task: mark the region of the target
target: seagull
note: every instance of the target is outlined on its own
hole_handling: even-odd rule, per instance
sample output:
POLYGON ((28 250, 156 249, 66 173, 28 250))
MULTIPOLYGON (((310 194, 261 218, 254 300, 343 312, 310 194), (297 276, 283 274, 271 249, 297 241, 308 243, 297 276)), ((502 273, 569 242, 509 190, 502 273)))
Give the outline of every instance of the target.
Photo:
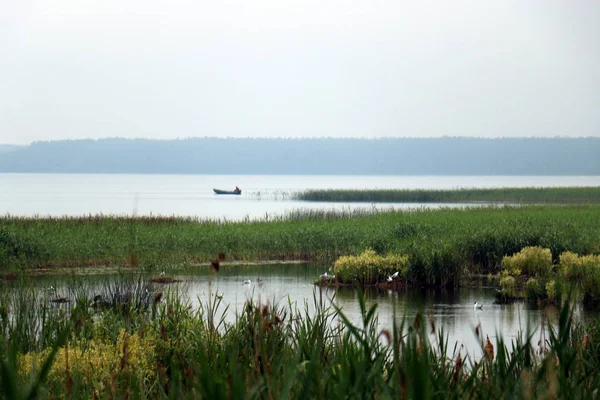
POLYGON ((390 282, 394 280, 394 279, 398 277, 399 273, 399 271, 397 271, 386 279, 388 280, 386 281, 390 282))
POLYGON ((325 280, 334 279, 335 277, 335 275, 329 275, 328 272, 324 272, 326 273, 320 275, 320 279, 325 280))
POLYGON ((247 279, 249 280, 244 280, 243 283, 244 285, 248 285, 251 284, 251 280, 247 279))
POLYGON ((474 303, 474 308, 475 310, 480 309, 482 309, 483 305, 484 304, 480 304, 477 302, 474 303))

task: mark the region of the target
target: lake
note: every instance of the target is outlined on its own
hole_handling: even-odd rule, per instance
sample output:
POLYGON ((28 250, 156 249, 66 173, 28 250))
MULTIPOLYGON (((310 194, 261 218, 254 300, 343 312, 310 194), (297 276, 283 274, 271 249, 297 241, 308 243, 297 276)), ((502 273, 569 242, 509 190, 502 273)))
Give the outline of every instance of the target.
POLYGON ((259 176, 237 175, 118 175, 96 174, 0 174, 0 213, 20 216, 72 216, 93 214, 116 215, 140 215, 191 216, 201 218, 239 220, 246 218, 259 219, 282 215, 297 209, 317 209, 338 210, 431 207, 440 207, 444 204, 390 204, 302 202, 289 200, 291 193, 308 189, 442 189, 465 188, 577 186, 600 186, 600 176, 285 176, 275 175, 259 176), (213 188, 233 190, 238 185, 243 191, 241 196, 220 196, 213 193, 213 188))
MULTIPOLYGON (((439 207, 443 204, 407 204, 313 203, 288 200, 292 193, 308 189, 330 188, 353 189, 429 189, 568 186, 600 186, 600 177, 595 176, 287 176, 169 175, 94 175, 62 174, 0 174, 0 213, 20 216, 72 216, 93 214, 116 215, 161 215, 236 220, 247 218, 267 218, 299 209, 330 209, 439 207), (218 196, 213 193, 212 188, 233 189, 237 184, 243 191, 242 196, 218 196)), ((443 327, 450 343, 459 342, 472 354, 482 354, 473 331, 479 323, 483 331, 493 339, 499 332, 506 340, 514 339, 520 330, 525 329, 528 319, 538 330, 535 340, 539 337, 539 328, 545 311, 520 303, 509 305, 493 305, 495 288, 461 288, 456 293, 409 291, 396 292, 375 290, 367 292, 368 304, 378 303, 380 329, 391 327, 395 306, 400 316, 405 314, 411 319, 420 309, 443 327), (484 302, 484 310, 473 310, 474 301, 484 302)), ((289 300, 303 308, 305 300, 311 307, 314 294, 331 298, 355 323, 360 320, 356 291, 352 289, 331 290, 315 288, 313 281, 331 265, 292 264, 288 265, 238 265, 223 267, 213 282, 212 290, 223 294, 223 304, 231 305, 227 319, 233 320, 235 313, 249 297, 263 301, 278 302, 283 305, 289 300), (249 278, 253 283, 247 286, 241 282, 249 278)), ((208 300, 207 267, 199 267, 195 270, 174 272, 183 282, 168 287, 179 288, 195 305, 208 300)), ((66 295, 76 280, 90 286, 90 295, 114 275, 80 277, 64 276, 44 276, 37 281, 40 287, 54 286, 66 295)), ((581 318, 597 317, 578 308, 575 313, 581 318)), ((552 319, 555 314, 549 311, 548 316, 552 319)))

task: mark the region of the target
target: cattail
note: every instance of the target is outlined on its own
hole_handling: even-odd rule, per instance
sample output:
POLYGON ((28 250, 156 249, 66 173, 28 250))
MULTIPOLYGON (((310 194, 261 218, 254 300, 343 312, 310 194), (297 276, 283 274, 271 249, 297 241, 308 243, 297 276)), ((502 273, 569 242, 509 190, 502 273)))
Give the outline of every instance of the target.
POLYGON ((462 369, 463 364, 462 359, 459 353, 457 358, 455 362, 455 366, 453 376, 453 381, 455 382, 457 381, 459 376, 462 369))
POLYGON ((435 323, 433 317, 431 317, 430 320, 430 332, 431 334, 435 334, 435 323))
POLYGON ((156 293, 156 294, 154 298, 154 304, 155 304, 159 303, 162 299, 163 295, 163 292, 160 292, 156 293))
POLYGON ((211 261, 211 266, 214 272, 217 273, 219 272, 220 264, 219 259, 214 259, 216 260, 211 261))
POLYGON ((384 329, 381 331, 381 335, 385 336, 386 340, 387 338, 388 343, 392 343, 390 331, 388 329, 384 329))
POLYGON ((486 334, 486 339, 485 350, 489 358, 492 360, 494 359, 494 349, 493 345, 489 339, 489 338, 486 334))
POLYGON ((420 318, 419 313, 417 313, 414 320, 414 327, 416 331, 419 331, 420 329, 420 318))
POLYGON ((584 337, 582 342, 582 346, 585 348, 588 348, 589 344, 589 337, 587 333, 586 333, 584 337))

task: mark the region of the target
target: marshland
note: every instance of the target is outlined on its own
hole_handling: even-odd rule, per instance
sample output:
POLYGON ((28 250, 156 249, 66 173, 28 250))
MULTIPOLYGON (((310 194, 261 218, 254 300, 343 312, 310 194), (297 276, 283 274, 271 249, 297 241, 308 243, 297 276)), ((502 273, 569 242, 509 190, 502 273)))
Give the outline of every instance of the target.
POLYGON ((373 398, 404 397, 408 398, 591 397, 600 382, 600 326, 596 309, 600 283, 600 206, 595 201, 578 201, 583 195, 566 191, 560 204, 522 204, 529 201, 501 200, 512 205, 481 204, 476 207, 303 209, 257 218, 208 218, 171 215, 0 216, 0 315, 1 393, 6 398, 36 397, 234 398, 373 398), (369 287, 369 281, 385 281, 397 269, 401 286, 369 287), (313 285, 326 270, 344 286, 313 285), (497 302, 500 293, 512 295, 512 301, 497 302), (160 283, 161 276, 175 279, 173 284, 160 283), (482 311, 472 307, 475 301, 484 304, 482 311))

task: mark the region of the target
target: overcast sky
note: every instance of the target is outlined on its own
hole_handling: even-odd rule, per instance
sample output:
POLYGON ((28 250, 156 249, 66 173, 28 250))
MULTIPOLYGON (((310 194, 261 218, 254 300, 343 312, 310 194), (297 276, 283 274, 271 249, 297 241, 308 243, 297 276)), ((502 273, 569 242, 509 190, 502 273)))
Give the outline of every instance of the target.
POLYGON ((0 143, 26 144, 38 140, 114 137, 163 138, 216 136, 223 137, 410 137, 460 136, 501 137, 530 136, 600 136, 600 0, 491 1, 483 0, 450 1, 254 0, 227 1, 175 0, 0 0, 0 143))

